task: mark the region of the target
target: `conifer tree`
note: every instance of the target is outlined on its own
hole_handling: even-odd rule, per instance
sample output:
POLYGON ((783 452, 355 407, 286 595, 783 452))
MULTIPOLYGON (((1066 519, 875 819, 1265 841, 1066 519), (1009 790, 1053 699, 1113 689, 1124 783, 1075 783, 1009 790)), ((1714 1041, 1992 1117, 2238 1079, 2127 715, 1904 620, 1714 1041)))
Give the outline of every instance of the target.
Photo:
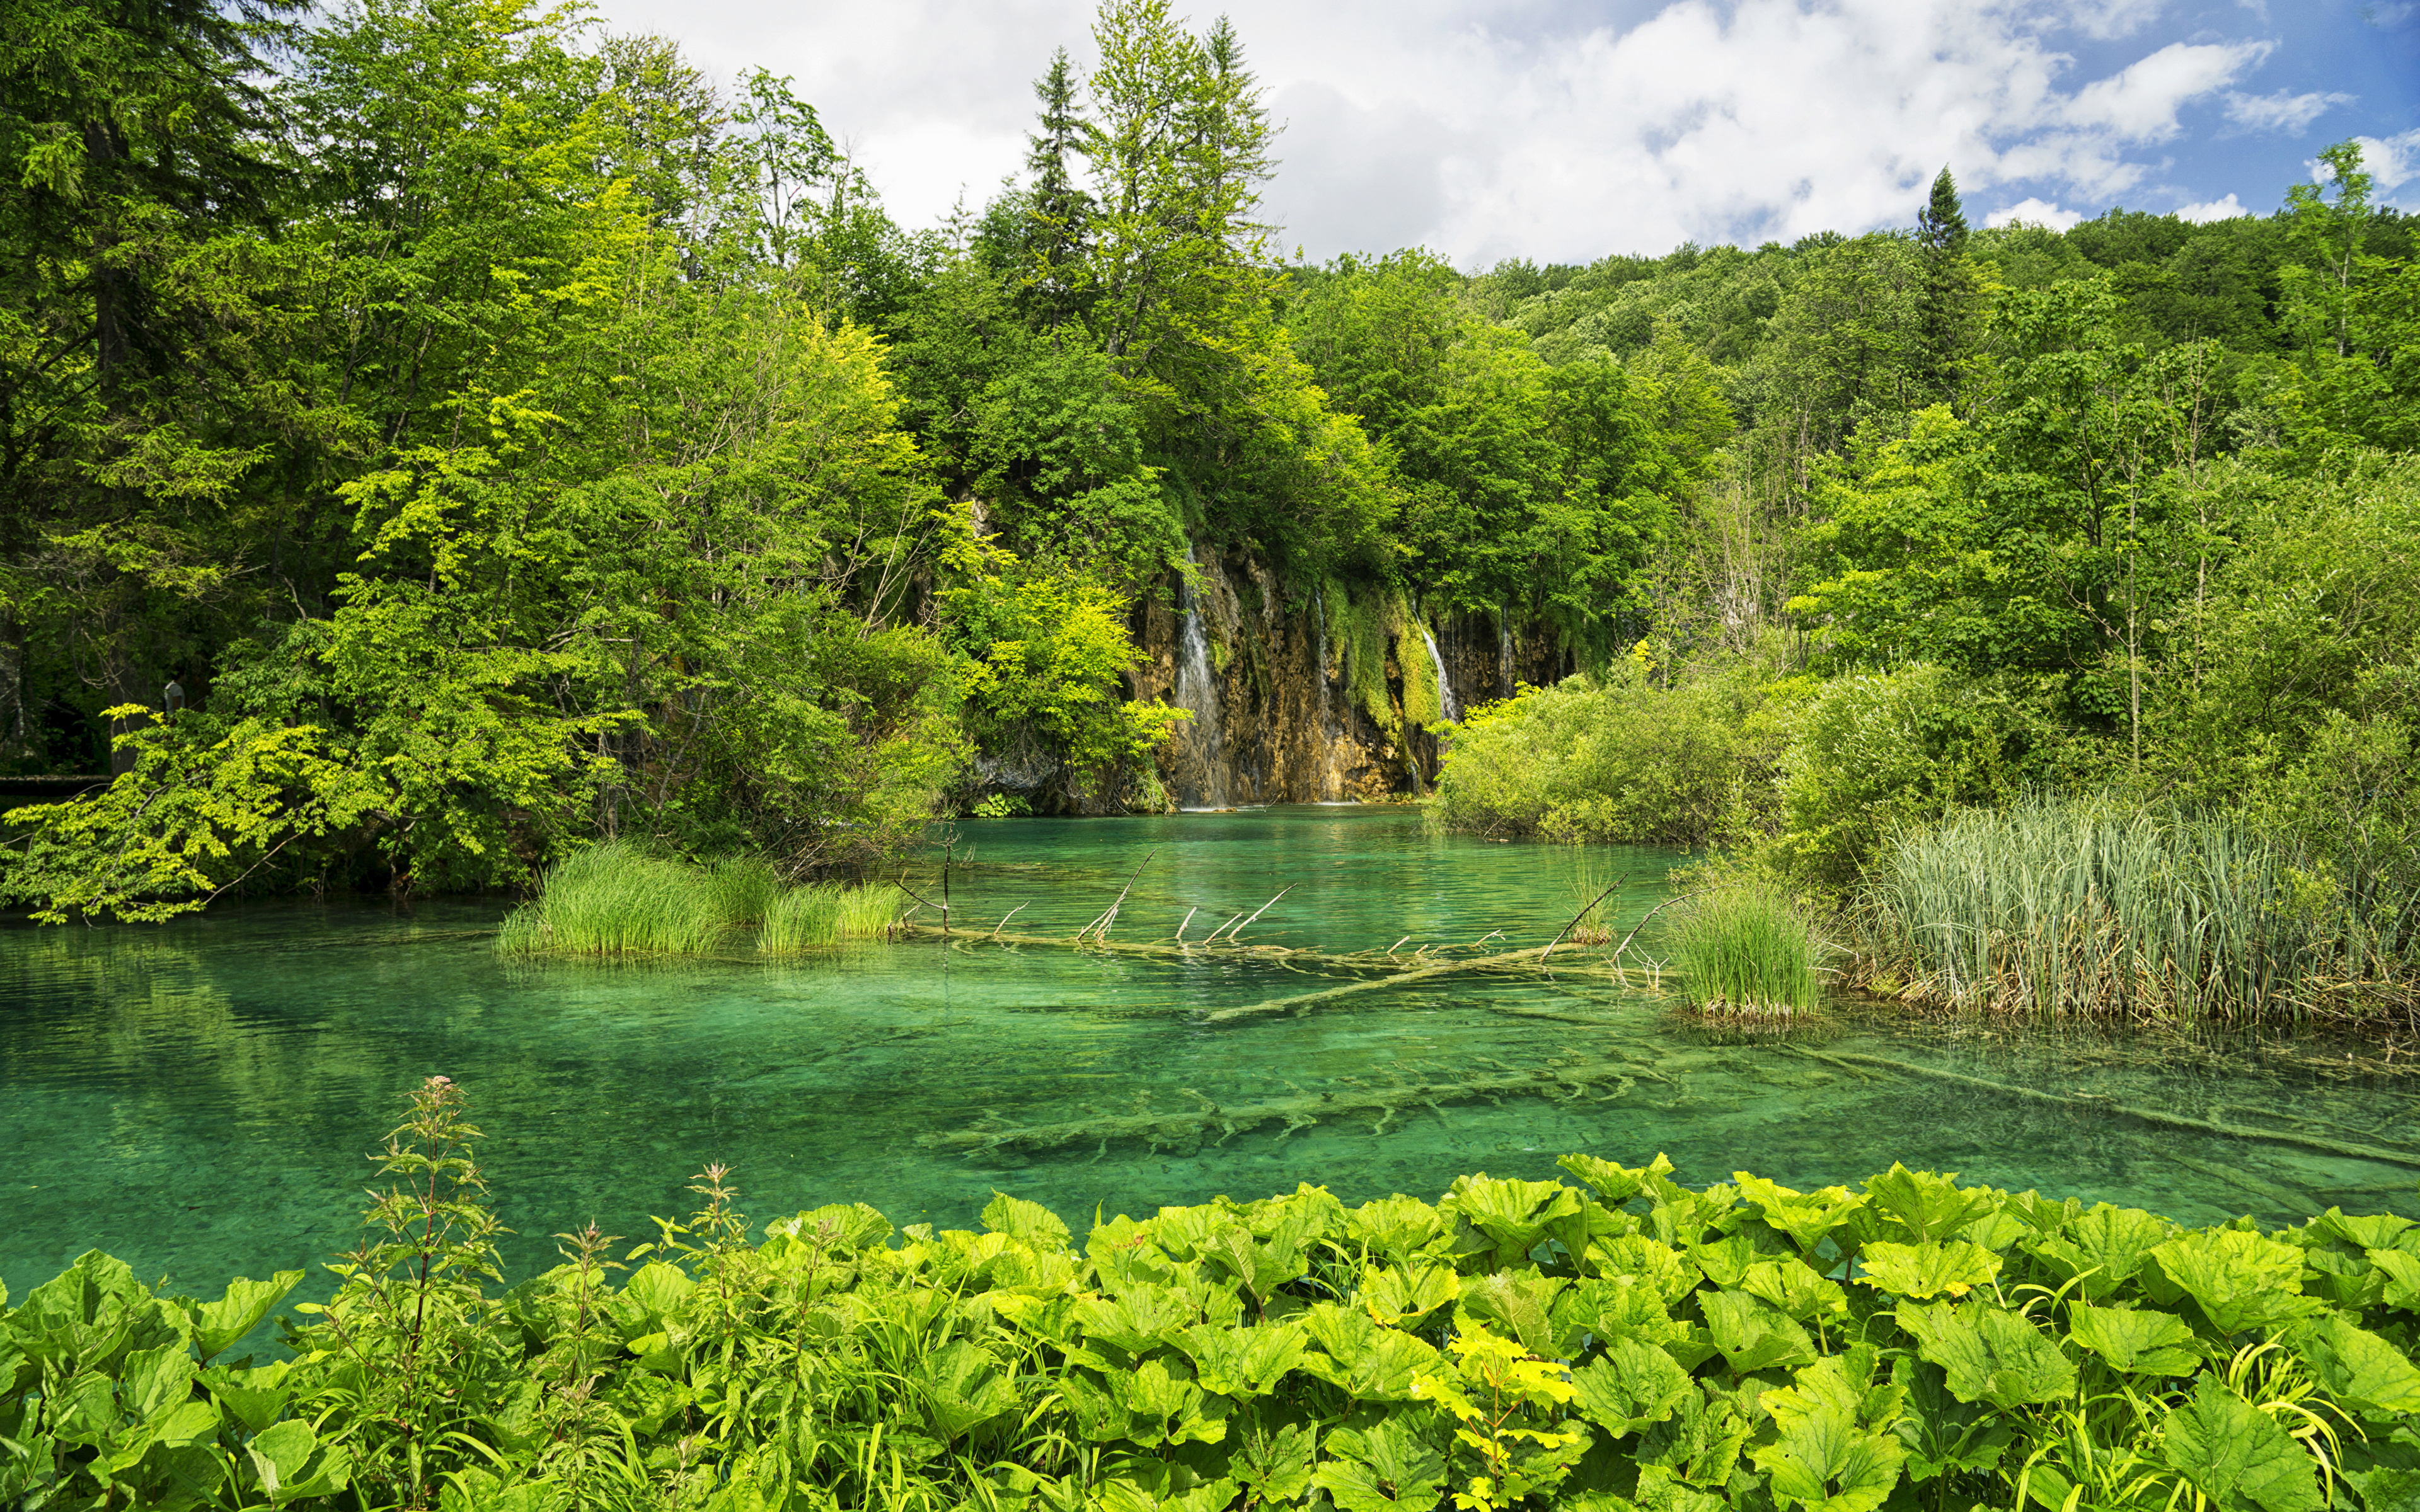
POLYGON ((1029 208, 1033 265, 1027 274, 1042 325, 1054 325, 1074 314, 1077 270, 1084 256, 1093 200, 1075 180, 1070 158, 1082 150, 1090 130, 1077 99, 1078 85, 1065 48, 1056 50, 1048 70, 1032 87, 1041 104, 1038 131, 1029 136, 1027 167, 1032 178, 1029 208))
POLYGON ((1980 301, 1980 280, 1964 253, 1970 233, 1952 174, 1946 164, 1932 183, 1927 207, 1918 213, 1916 239, 1922 255, 1923 271, 1919 299, 1916 381, 1919 396, 1925 401, 1955 403, 1980 301))

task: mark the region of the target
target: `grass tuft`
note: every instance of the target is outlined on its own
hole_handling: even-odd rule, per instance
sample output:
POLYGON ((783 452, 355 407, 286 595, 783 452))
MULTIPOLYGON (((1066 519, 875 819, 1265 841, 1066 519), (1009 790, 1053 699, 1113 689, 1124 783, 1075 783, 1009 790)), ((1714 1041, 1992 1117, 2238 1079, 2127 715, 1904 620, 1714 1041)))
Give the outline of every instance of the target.
POLYGON ((1779 888, 1761 883, 1719 888, 1676 905, 1666 936, 1683 993, 1693 1010, 1707 1015, 1760 1019, 1787 1019, 1813 1011, 1821 993, 1817 960, 1823 948, 1813 925, 1779 888))
POLYGON ((766 954, 794 954, 834 948, 846 941, 888 938, 895 929, 905 909, 906 895, 898 887, 886 885, 844 886, 826 884, 794 887, 781 894, 767 911, 758 945, 766 954))
POLYGON ((497 949, 510 955, 556 954, 599 955, 706 953, 718 945, 728 929, 723 900, 707 873, 682 863, 649 855, 626 842, 609 841, 571 856, 549 872, 537 898, 513 912, 498 933, 497 949))

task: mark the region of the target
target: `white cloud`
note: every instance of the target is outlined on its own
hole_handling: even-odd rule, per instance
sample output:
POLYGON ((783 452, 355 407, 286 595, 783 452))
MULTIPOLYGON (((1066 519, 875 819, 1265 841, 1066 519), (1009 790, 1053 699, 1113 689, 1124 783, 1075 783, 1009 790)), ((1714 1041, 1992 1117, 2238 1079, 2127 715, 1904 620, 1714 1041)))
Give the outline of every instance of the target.
POLYGON ((2236 193, 2231 192, 2219 200, 2186 205, 2178 208, 2174 213, 2182 220, 2198 224, 2243 217, 2253 214, 2252 210, 2241 204, 2236 193))
POLYGON ((2351 103, 2356 97, 2340 93, 2299 93, 2282 90, 2262 97, 2231 91, 2226 97, 2226 116, 2233 122, 2256 130, 2300 131, 2333 106, 2351 103))
POLYGON ((2062 208, 2056 204, 2030 197, 2016 204, 1990 213, 1984 221, 1987 227, 1997 228, 2019 224, 2044 226, 2063 232, 2081 223, 2086 217, 2080 212, 2062 208))
POLYGON ((2359 135, 2353 139, 2362 148, 2363 167, 2372 176, 2378 187, 2391 191, 2420 176, 2420 127, 2382 139, 2359 135))
MULTIPOLYGON (((1313 257, 1420 241, 1467 266, 1507 255, 1584 260, 1612 251, 1663 251, 1683 240, 1758 239, 1910 223, 1935 171, 1948 163, 1964 192, 1987 204, 2027 194, 2087 202, 2158 184, 2166 168, 2154 150, 2180 134, 2180 111, 2237 90, 2270 50, 2266 42, 2171 42, 2095 77, 2053 44, 2064 31, 2119 39, 2160 18, 2158 0, 1197 0, 1199 19, 1228 9, 1286 131, 1267 208, 1313 257)), ((1029 85, 1062 41, 1081 65, 1090 57, 1091 0, 603 0, 616 27, 664 31, 725 77, 755 63, 791 75, 834 133, 850 142, 895 214, 912 225, 939 220, 963 190, 976 203, 1019 163, 1033 105, 1029 85)))
POLYGON ((2164 0, 2071 0, 2066 8, 2072 23, 2086 35, 2101 39, 2118 39, 2132 35, 2157 18, 2164 8, 2164 0))

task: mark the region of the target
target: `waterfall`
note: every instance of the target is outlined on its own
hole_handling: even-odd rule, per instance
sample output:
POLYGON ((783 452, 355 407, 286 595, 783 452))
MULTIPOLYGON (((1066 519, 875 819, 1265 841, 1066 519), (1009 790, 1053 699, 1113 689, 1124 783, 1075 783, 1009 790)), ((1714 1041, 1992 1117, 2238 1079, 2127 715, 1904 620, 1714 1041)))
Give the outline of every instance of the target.
POLYGON ((1450 686, 1450 677, 1436 642, 1425 624, 1416 619, 1415 623, 1419 629, 1436 673, 1440 703, 1445 718, 1458 723, 1463 716, 1450 686))
MULTIPOLYGON (((1177 799, 1180 806, 1222 808, 1230 806, 1230 789, 1217 691, 1208 652, 1206 632, 1192 585, 1191 573, 1180 579, 1181 619, 1172 690, 1173 702, 1194 715, 1178 729, 1177 799)), ((1192 548, 1188 544, 1187 565, 1196 563, 1192 548)))

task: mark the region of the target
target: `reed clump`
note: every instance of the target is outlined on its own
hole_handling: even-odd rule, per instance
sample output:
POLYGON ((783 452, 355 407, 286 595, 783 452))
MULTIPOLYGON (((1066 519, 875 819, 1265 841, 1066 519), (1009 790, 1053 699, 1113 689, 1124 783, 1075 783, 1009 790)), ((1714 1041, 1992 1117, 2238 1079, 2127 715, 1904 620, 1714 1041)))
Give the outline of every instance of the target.
POLYGON ((1911 1002, 1951 1009, 2183 1022, 2412 1015, 2420 1004, 2408 963, 2420 931, 2420 901, 2409 884, 2368 866, 2330 864, 2242 820, 2155 813, 2089 799, 2037 799, 1996 810, 1967 812, 1899 841, 1867 878, 1857 913, 1858 971, 1866 986, 1911 1002))
POLYGON ((793 887, 782 893, 768 909, 758 941, 760 952, 783 956, 833 948, 848 941, 887 939, 894 934, 906 910, 907 896, 897 886, 872 884, 854 886, 822 884, 793 887))
POLYGON ((615 841, 593 847, 565 860, 547 873, 537 897, 507 917, 495 940, 499 953, 520 956, 701 955, 724 949, 752 928, 764 954, 789 954, 834 946, 845 941, 889 938, 905 914, 906 894, 898 886, 813 884, 784 887, 774 865, 759 857, 735 857, 703 865, 667 858, 615 841))
POLYGON ((1760 882, 1717 887, 1676 905, 1665 937, 1687 1003, 1694 1011, 1709 1016, 1764 1021, 1799 1017, 1814 1011, 1822 992, 1820 960, 1826 947, 1813 921, 1776 885, 1760 882))
POLYGON ((627 842, 610 841, 575 854, 548 872, 537 897, 510 915, 498 933, 497 949, 507 955, 565 954, 574 955, 697 954, 713 950, 729 930, 727 891, 717 887, 712 873, 682 862, 653 856, 627 842))

